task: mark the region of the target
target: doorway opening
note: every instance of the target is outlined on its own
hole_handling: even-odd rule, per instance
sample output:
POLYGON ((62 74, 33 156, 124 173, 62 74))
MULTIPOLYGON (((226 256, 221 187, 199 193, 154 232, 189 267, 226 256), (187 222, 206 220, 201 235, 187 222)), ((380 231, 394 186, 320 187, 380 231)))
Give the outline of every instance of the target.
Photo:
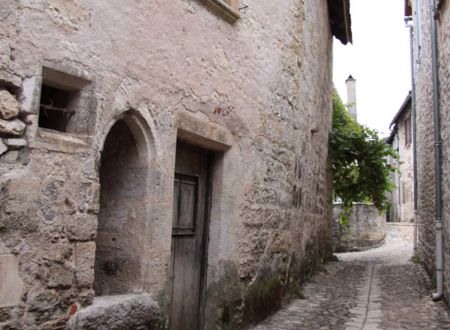
POLYGON ((172 278, 171 289, 171 304, 170 329, 198 329, 202 328, 203 319, 204 299, 206 280, 210 203, 211 199, 211 171, 213 156, 212 152, 194 146, 178 140, 176 151, 172 228, 171 265, 172 278))

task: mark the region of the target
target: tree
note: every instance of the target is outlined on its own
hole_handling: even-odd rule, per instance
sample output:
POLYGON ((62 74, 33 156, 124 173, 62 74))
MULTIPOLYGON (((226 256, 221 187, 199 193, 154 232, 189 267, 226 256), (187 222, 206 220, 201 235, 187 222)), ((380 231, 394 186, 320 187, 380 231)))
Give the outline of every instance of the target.
POLYGON ((335 90, 333 96, 333 113, 332 130, 330 138, 330 148, 332 163, 334 195, 342 200, 344 212, 348 214, 354 202, 372 202, 381 211, 386 210, 389 205, 386 193, 393 190, 394 186, 389 175, 397 170, 388 163, 388 157, 398 158, 396 151, 381 138, 376 131, 357 123, 349 114, 346 107, 335 90))

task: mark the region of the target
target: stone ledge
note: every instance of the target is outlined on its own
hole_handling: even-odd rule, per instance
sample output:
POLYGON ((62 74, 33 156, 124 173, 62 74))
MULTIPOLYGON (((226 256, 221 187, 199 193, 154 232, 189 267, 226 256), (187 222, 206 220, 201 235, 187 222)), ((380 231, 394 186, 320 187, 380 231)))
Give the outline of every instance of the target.
POLYGON ((87 329, 106 329, 110 330, 115 329, 161 329, 161 316, 158 304, 147 294, 126 294, 122 295, 95 297, 92 305, 82 309, 71 317, 67 324, 66 329, 70 330, 87 329))
POLYGON ((35 140, 29 145, 33 149, 46 149, 52 151, 67 153, 84 153, 89 151, 89 144, 82 140, 80 137, 65 133, 39 128, 35 140))

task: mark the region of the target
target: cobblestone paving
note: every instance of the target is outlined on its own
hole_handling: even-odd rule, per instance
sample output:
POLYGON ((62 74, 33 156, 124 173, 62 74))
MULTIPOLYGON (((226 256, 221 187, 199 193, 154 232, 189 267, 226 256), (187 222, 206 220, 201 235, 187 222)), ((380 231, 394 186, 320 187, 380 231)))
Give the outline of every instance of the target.
POLYGON ((337 254, 340 261, 329 263, 326 267, 327 271, 316 274, 304 288, 305 299, 295 300, 271 317, 253 329, 257 330, 300 329, 347 329, 351 330, 394 329, 450 329, 450 313, 443 302, 436 302, 431 301, 432 288, 427 275, 421 267, 409 261, 412 254, 412 225, 388 225, 386 241, 383 246, 368 251, 337 254))

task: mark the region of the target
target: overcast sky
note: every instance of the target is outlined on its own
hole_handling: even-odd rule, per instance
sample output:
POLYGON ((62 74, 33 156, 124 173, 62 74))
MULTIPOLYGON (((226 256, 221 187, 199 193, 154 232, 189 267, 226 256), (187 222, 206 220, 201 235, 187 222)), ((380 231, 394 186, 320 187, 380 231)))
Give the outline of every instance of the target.
POLYGON ((353 44, 343 45, 334 38, 334 83, 343 101, 347 104, 347 95, 345 81, 350 74, 356 79, 357 108, 358 122, 377 130, 384 136, 389 135, 389 124, 405 99, 411 87, 409 51, 409 31, 404 22, 404 0, 379 0, 375 1, 357 0, 351 0, 351 5, 353 44))

